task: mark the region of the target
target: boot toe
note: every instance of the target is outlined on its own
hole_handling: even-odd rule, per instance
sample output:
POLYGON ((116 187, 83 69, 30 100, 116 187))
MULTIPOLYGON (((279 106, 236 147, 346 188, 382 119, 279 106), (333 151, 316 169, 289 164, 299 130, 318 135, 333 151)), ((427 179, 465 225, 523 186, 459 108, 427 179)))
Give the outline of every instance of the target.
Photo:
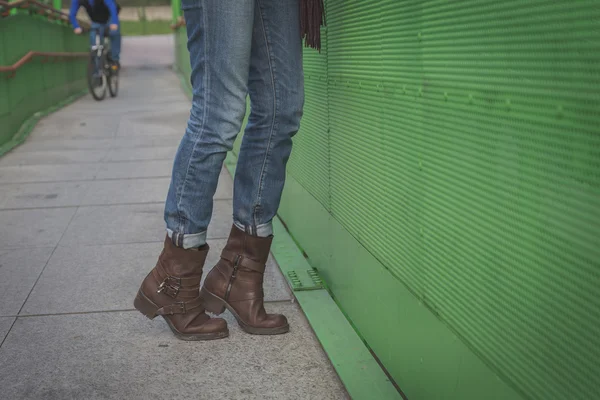
POLYGON ((278 314, 268 314, 267 318, 265 322, 264 327, 269 328, 279 328, 283 327, 288 326, 288 322, 286 317, 284 315, 278 314))
POLYGON ((225 332, 228 330, 227 323, 224 319, 220 318, 210 318, 210 319, 198 327, 201 333, 214 333, 225 332))

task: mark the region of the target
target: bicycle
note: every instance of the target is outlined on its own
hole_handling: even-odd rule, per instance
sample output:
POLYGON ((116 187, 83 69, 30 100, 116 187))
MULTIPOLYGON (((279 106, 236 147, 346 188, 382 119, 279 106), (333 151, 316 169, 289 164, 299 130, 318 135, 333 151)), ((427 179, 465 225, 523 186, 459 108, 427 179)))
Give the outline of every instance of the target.
POLYGON ((118 77, 119 73, 117 64, 109 59, 109 47, 107 35, 105 33, 106 28, 96 29, 95 44, 91 46, 90 57, 87 69, 87 79, 90 92, 95 100, 100 101, 105 98, 107 87, 111 97, 116 97, 118 93, 119 83, 118 77), (104 40, 101 39, 103 36, 104 40))

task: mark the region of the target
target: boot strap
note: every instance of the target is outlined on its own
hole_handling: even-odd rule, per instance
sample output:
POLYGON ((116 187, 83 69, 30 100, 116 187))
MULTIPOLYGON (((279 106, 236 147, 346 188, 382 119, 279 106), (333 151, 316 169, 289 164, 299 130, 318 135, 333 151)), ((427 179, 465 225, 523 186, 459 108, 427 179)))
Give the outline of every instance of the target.
POLYGON ((222 258, 234 264, 235 264, 237 260, 237 265, 262 274, 265 269, 265 265, 244 256, 231 251, 223 250, 221 257, 222 258))
POLYGON ((178 302, 167 305, 157 310, 156 313, 158 315, 167 315, 184 314, 187 312, 202 306, 202 302, 200 297, 196 297, 196 298, 188 302, 178 302))
POLYGON ((165 269, 161 262, 159 262, 156 269, 159 274, 161 280, 166 279, 164 278, 170 277, 179 281, 181 287, 192 287, 199 286, 201 279, 202 275, 198 275, 190 277, 175 277, 168 274, 165 269))
POLYGON ((167 273, 161 263, 157 263, 157 268, 154 269, 153 274, 157 281, 160 282, 158 288, 157 292, 166 294, 170 297, 175 298, 180 294, 184 297, 195 297, 199 289, 199 287, 201 276, 199 276, 184 278, 172 276, 167 273))

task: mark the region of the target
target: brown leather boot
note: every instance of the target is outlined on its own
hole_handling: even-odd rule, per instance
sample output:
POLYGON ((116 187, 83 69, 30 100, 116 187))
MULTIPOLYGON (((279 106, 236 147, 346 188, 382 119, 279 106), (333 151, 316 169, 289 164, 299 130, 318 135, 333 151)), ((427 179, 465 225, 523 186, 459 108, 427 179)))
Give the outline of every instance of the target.
POLYGON ((262 238, 249 235, 233 226, 227 243, 221 255, 221 259, 208 275, 200 292, 200 296, 207 310, 212 313, 219 314, 223 313, 226 308, 234 315, 242 329, 248 333, 262 335, 282 334, 289 331, 289 326, 285 316, 277 314, 267 314, 264 308, 263 299, 263 279, 265 267, 273 237, 262 238))
POLYGON ((164 248, 155 267, 144 280, 134 301, 134 307, 149 318, 153 319, 158 315, 163 317, 177 338, 184 340, 209 340, 227 337, 229 333, 225 319, 212 319, 207 315, 199 297, 199 287, 202 275, 202 270, 209 249, 208 244, 199 249, 187 250, 176 247, 168 237, 165 240, 164 248))

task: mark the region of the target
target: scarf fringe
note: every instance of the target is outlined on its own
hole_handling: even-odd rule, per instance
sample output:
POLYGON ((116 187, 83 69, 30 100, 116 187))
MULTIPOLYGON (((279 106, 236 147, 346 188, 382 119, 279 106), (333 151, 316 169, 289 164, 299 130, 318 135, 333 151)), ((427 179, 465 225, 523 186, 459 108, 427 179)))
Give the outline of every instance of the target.
POLYGON ((300 0, 300 14, 301 36, 305 41, 305 46, 315 48, 320 52, 321 48, 321 35, 320 30, 321 26, 325 26, 325 9, 323 0, 300 0))

